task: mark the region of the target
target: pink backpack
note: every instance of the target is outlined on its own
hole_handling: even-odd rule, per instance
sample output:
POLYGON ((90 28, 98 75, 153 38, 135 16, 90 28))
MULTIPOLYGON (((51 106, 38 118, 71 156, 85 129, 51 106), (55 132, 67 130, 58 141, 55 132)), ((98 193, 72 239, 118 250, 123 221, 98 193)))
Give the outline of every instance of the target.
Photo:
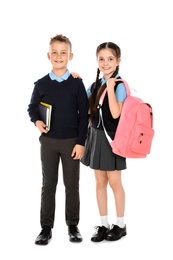
MULTIPOLYGON (((115 80, 123 82, 126 88, 127 97, 124 102, 117 129, 113 141, 108 135, 104 126, 101 108, 99 110, 106 136, 112 148, 113 153, 121 156, 127 158, 145 158, 149 153, 150 155, 151 146, 154 134, 153 125, 153 113, 152 108, 150 104, 146 103, 139 98, 131 95, 131 93, 128 84, 125 80, 121 79, 115 80)), ((100 108, 102 104, 104 97, 106 93, 107 89, 105 89, 100 99, 100 108)))

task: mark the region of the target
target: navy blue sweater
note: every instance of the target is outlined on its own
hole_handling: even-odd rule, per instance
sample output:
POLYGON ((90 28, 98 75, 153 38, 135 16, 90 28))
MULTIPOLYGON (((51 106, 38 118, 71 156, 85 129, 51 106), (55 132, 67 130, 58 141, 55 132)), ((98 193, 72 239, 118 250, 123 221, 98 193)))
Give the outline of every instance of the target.
POLYGON ((35 123, 38 120, 40 120, 38 110, 38 104, 42 101, 52 105, 51 130, 47 133, 42 133, 42 135, 53 138, 62 139, 77 138, 77 144, 84 145, 86 137, 88 125, 88 99, 85 87, 81 78, 74 78, 70 75, 68 79, 64 81, 60 82, 50 79, 49 74, 48 74, 34 83, 35 84, 28 109, 27 109, 31 122, 35 123))

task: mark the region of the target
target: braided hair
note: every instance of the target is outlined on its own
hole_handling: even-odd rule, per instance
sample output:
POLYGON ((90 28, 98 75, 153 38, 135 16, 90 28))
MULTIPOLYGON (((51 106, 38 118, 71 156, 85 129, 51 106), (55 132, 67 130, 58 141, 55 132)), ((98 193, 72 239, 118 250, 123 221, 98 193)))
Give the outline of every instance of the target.
MULTIPOLYGON (((92 92, 89 98, 90 116, 91 117, 97 111, 98 103, 99 105, 99 100, 101 96, 107 85, 105 83, 98 89, 99 84, 100 80, 99 75, 100 75, 100 71, 98 67, 97 72, 96 79, 92 88, 92 92)), ((119 47, 119 46, 112 42, 104 42, 97 47, 96 52, 96 57, 97 57, 100 51, 100 50, 110 48, 113 54, 117 59, 121 57, 121 51, 119 47)), ((117 66, 115 70, 111 76, 111 78, 114 78, 117 74, 119 70, 119 66, 117 66)))

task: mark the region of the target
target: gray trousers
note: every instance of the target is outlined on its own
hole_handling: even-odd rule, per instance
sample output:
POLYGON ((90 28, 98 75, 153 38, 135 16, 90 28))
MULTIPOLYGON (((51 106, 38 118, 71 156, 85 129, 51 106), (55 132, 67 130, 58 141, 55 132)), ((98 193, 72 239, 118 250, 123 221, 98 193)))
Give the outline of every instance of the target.
POLYGON ((48 224, 52 229, 54 225, 56 194, 56 189, 58 181, 58 174, 60 159, 62 163, 63 178, 63 182, 65 187, 65 220, 67 225, 77 225, 79 221, 80 198, 79 197, 79 180, 80 160, 74 160, 71 156, 72 150, 76 143, 76 139, 57 139, 46 137, 41 135, 39 139, 41 144, 40 151, 41 155, 42 173, 42 180, 41 203, 40 217, 41 227, 48 224))

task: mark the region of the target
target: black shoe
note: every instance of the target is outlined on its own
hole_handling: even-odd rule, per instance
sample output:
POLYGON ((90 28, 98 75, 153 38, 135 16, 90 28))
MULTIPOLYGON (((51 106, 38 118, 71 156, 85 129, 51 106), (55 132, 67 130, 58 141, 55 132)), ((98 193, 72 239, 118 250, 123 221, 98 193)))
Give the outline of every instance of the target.
POLYGON ((51 227, 46 225, 45 225, 40 233, 37 237, 35 241, 35 244, 38 245, 47 245, 52 236, 52 234, 51 227))
POLYGON ((104 240, 105 238, 105 236, 109 229, 104 226, 97 226, 95 227, 96 231, 91 238, 91 241, 96 242, 100 242, 104 240))
POLYGON ((112 225, 112 228, 108 231, 106 235, 105 240, 110 241, 115 241, 121 239, 121 237, 126 236, 127 232, 126 231, 126 224, 124 228, 120 228, 120 227, 116 225, 112 225))
POLYGON ((82 237, 77 226, 75 225, 69 225, 68 228, 69 240, 72 242, 80 242, 82 241, 82 237))

